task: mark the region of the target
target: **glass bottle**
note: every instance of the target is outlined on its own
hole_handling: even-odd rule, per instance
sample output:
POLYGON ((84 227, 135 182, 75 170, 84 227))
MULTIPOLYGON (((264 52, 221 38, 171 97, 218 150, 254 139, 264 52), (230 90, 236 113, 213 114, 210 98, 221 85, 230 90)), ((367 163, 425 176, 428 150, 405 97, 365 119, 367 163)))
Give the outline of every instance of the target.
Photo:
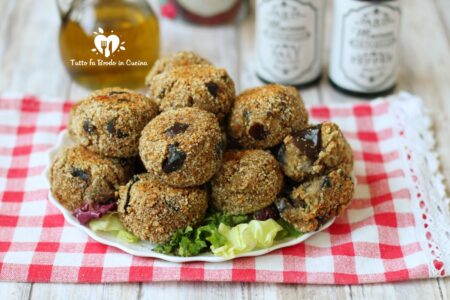
POLYGON ((319 81, 322 69, 322 57, 323 22, 325 11, 325 0, 307 0, 303 1, 291 0, 256 0, 256 24, 255 28, 256 36, 256 73, 261 80, 267 83, 280 83, 300 87, 312 84, 319 81))
POLYGON ((143 0, 72 0, 65 11, 58 0, 62 21, 59 36, 60 51, 62 60, 68 72, 75 81, 90 88, 98 88, 112 86, 135 88, 143 86, 145 77, 159 55, 159 32, 158 21, 147 1, 143 0))
POLYGON ((332 85, 339 90, 356 96, 373 97, 389 94, 394 90, 397 81, 399 55, 398 51, 401 10, 401 0, 380 0, 376 1, 360 0, 334 0, 334 16, 333 35, 330 60, 329 78, 332 85))

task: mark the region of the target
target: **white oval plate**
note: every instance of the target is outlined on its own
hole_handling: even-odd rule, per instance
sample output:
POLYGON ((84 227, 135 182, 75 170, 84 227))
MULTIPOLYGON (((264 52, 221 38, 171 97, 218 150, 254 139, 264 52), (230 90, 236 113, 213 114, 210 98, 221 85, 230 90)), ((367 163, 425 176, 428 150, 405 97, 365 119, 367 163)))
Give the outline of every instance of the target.
MULTIPOLYGON (((85 232, 93 239, 101 243, 118 248, 129 254, 144 257, 152 257, 161 259, 172 262, 190 262, 194 261, 215 262, 221 262, 234 259, 214 256, 210 251, 197 256, 189 257, 180 257, 154 252, 152 249, 157 245, 146 241, 141 241, 137 243, 126 243, 118 239, 115 235, 105 232, 97 232, 90 229, 90 228, 79 223, 75 217, 52 196, 50 189, 50 166, 58 151, 63 148, 74 145, 73 141, 69 137, 66 130, 60 133, 56 145, 49 151, 48 156, 47 166, 44 172, 46 182, 49 189, 49 200, 54 205, 62 212, 67 222, 85 232)), ((257 250, 237 255, 235 258, 242 257, 259 256, 278 249, 298 244, 302 242, 317 233, 329 227, 334 222, 335 217, 322 226, 318 231, 304 234, 298 238, 281 240, 274 243, 271 247, 257 250)))

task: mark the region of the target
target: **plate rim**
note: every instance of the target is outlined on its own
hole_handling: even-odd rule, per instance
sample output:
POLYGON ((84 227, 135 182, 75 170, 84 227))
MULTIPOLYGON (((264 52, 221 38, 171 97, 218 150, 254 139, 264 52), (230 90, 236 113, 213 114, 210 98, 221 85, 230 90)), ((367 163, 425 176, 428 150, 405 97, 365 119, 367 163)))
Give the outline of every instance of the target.
MULTIPOLYGON (((79 223, 77 219, 73 216, 71 212, 61 205, 53 196, 51 191, 50 176, 51 165, 53 160, 61 149, 74 145, 74 143, 69 136, 66 128, 58 134, 57 142, 52 148, 48 150, 46 157, 46 166, 42 174, 45 180, 46 186, 48 189, 48 201, 52 204, 63 214, 65 221, 77 228, 81 230, 94 240, 103 244, 117 248, 127 253, 135 256, 156 258, 175 263, 192 262, 223 262, 232 260, 237 258, 248 257, 255 257, 263 255, 276 250, 299 244, 314 235, 324 230, 333 224, 336 218, 334 217, 326 223, 320 227, 317 231, 305 233, 299 237, 286 240, 285 242, 281 241, 268 248, 264 248, 240 254, 230 258, 212 255, 210 256, 201 255, 188 257, 183 257, 158 253, 149 248, 147 252, 144 252, 127 247, 127 244, 123 242, 117 242, 106 238, 109 234, 101 234, 79 223)), ((145 243, 152 244, 147 241, 142 241, 145 243)))

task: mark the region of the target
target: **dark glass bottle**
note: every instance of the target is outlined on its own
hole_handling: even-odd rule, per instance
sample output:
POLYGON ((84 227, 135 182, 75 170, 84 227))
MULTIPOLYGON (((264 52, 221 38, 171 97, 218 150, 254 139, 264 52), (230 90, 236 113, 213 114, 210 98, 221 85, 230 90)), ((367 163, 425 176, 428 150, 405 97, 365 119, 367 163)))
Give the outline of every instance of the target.
POLYGON ((373 97, 389 94, 395 89, 398 71, 398 62, 399 58, 398 49, 401 12, 400 0, 380 0, 376 1, 360 0, 334 0, 333 37, 331 47, 329 74, 329 79, 332 85, 339 90, 356 96, 373 97))
POLYGON ((303 1, 291 0, 256 0, 256 17, 255 34, 256 42, 255 46, 256 74, 261 80, 267 83, 278 83, 301 87, 315 83, 320 79, 322 68, 322 56, 323 22, 325 11, 325 0, 307 0, 303 1))

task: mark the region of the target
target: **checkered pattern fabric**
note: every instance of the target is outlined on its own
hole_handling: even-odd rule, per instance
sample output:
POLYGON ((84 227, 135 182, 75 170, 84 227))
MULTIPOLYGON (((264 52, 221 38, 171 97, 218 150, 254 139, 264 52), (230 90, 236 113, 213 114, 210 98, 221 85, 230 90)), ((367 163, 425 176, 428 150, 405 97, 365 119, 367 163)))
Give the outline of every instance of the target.
POLYGON ((405 133, 397 130, 399 121, 392 109, 392 101, 382 100, 351 105, 317 106, 310 108, 312 122, 331 120, 339 124, 354 150, 355 164, 354 173, 358 182, 353 202, 345 212, 329 229, 314 236, 301 244, 275 251, 264 256, 238 259, 222 263, 171 263, 156 259, 134 257, 115 248, 103 245, 89 238, 81 231, 67 224, 62 215, 47 199, 48 191, 40 174, 44 170, 47 152, 55 143, 59 132, 64 128, 73 102, 47 98, 0 96, 0 280, 39 282, 80 282, 214 281, 353 284, 373 282, 387 282, 434 276, 430 268, 435 268, 445 276, 445 265, 440 261, 433 267, 433 259, 423 242, 425 233, 412 209, 413 190, 409 184, 410 171, 404 155, 401 136, 405 133))

